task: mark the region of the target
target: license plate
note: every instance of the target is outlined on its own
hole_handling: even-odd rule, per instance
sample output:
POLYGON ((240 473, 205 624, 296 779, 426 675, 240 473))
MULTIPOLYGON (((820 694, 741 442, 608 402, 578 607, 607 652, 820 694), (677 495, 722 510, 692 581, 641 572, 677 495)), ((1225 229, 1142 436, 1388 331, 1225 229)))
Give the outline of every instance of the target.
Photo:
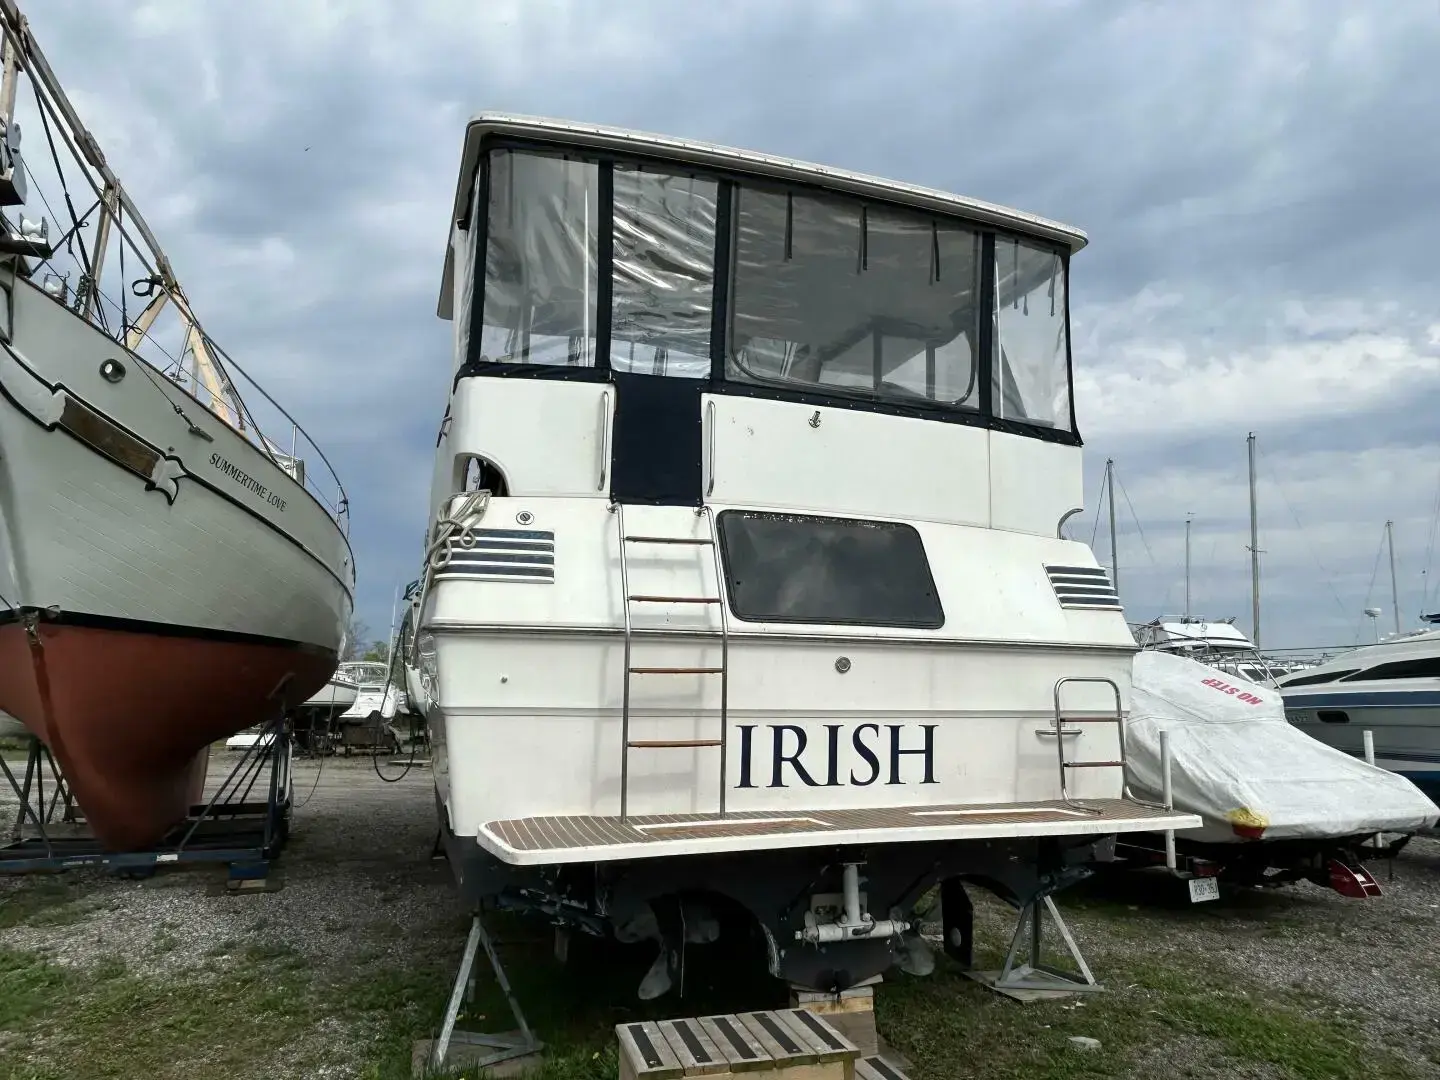
POLYGON ((1219 894, 1218 880, 1213 877, 1195 877, 1188 880, 1190 899, 1192 903, 1219 899, 1219 894))

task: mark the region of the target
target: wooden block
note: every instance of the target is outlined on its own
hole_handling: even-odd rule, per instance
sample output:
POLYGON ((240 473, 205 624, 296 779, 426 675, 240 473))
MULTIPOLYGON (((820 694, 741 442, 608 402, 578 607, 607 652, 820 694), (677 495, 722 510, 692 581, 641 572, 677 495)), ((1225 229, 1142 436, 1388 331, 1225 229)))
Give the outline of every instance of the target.
POLYGON ((831 1025, 807 1010, 800 1008, 776 1012, 776 1016, 784 1021, 799 1042, 810 1047, 817 1055, 820 1062, 841 1061, 853 1061, 861 1056, 859 1049, 831 1025))
POLYGON ((877 1056, 859 1059, 856 1063, 855 1070, 855 1080, 910 1080, 905 1074, 895 1067, 877 1056))
POLYGON ((791 993, 792 1006, 818 1015, 843 1036, 856 1046, 862 1057, 872 1057, 878 1055, 880 1047, 873 1013, 874 989, 871 985, 846 990, 839 995, 813 991, 795 990, 791 993))
POLYGON ((724 1074, 730 1072, 725 1058, 697 1019, 677 1019, 660 1022, 659 1028, 682 1067, 686 1076, 724 1074))
POLYGON ((684 1076, 685 1070, 655 1022, 616 1025, 616 1032, 620 1047, 620 1080, 672 1080, 684 1076))
POLYGON ((797 1040, 786 1024, 770 1010, 737 1015, 739 1019, 759 1042, 774 1062, 777 1070, 794 1065, 818 1063, 818 1055, 805 1044, 797 1040))
POLYGON ((731 1074, 773 1069, 773 1061, 760 1042, 750 1033, 748 1028, 734 1015, 702 1017, 699 1023, 725 1058, 731 1074))
POLYGON ((838 995, 829 992, 792 989, 791 996, 791 1008, 804 1008, 820 1013, 873 1010, 874 1002, 874 987, 869 985, 856 987, 843 991, 838 995))
POLYGON ((773 1060, 775 1080, 851 1080, 853 1069, 849 1060, 837 1061, 820 1061, 820 1054, 792 1033, 788 1024, 782 1017, 771 1011, 750 1012, 737 1017, 758 1040, 773 1060))

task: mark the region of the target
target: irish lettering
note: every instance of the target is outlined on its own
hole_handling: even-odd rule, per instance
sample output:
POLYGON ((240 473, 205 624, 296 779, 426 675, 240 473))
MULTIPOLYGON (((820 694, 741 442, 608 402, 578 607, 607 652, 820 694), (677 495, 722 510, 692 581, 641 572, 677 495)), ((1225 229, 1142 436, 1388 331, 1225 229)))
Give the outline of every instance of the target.
POLYGON ((756 788, 755 774, 768 777, 769 788, 861 786, 882 782, 888 786, 912 783, 935 784, 935 725, 911 725, 863 723, 846 732, 844 724, 823 724, 823 736, 796 724, 736 725, 740 735, 738 788, 756 788))
POLYGON ((857 726, 852 734, 852 746, 855 753, 870 769, 868 777, 862 779, 852 770, 850 774, 850 784, 857 786, 868 786, 876 781, 880 774, 880 763, 875 751, 863 741, 862 737, 867 730, 878 736, 880 732, 879 724, 867 723, 857 726))

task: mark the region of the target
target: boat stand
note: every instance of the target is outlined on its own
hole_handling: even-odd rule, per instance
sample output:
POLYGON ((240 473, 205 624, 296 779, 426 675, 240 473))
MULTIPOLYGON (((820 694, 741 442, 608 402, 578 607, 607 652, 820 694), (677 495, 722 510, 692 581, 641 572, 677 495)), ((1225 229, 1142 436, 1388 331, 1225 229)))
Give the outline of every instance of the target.
POLYGON ((1078 993, 1102 991, 1103 987, 1096 982, 1065 922, 1049 894, 1034 897, 1020 907, 1016 927, 1000 971, 967 971, 965 975, 1000 993, 1021 1001, 1050 1000, 1078 993), (1042 959, 1044 922, 1047 912, 1078 970, 1069 972, 1047 964, 1042 959), (1020 960, 1022 944, 1028 948, 1025 958, 1020 960))
POLYGON ((507 1062, 538 1056, 543 1047, 528 1025, 478 911, 473 918, 459 970, 450 997, 439 1037, 430 1048, 425 1065, 431 1073, 457 1067, 484 1069, 507 1062), (498 984, 505 995, 517 1026, 517 1031, 500 1034, 482 1034, 455 1029, 462 1001, 472 1000, 474 995, 473 969, 478 950, 483 945, 498 984), (452 1045, 473 1048, 465 1053, 463 1061, 448 1061, 452 1045))
POLYGON ((76 807, 68 787, 44 744, 32 736, 26 758, 23 781, 17 781, 5 759, 0 755, 0 770, 11 788, 19 798, 19 805, 10 837, 11 843, 24 838, 27 821, 33 821, 35 827, 43 830, 45 826, 57 823, 56 812, 60 811, 59 822, 74 823, 76 815, 76 807), (48 799, 45 790, 47 772, 50 777, 52 791, 48 799))
POLYGON ((106 850, 89 830, 49 749, 38 738, 31 738, 22 780, 0 757, 0 774, 19 801, 19 811, 9 837, 0 844, 0 874, 52 872, 92 865, 130 874, 146 874, 161 865, 185 863, 229 863, 233 887, 263 887, 266 870, 287 840, 292 799, 291 774, 291 743, 284 716, 276 713, 205 804, 192 806, 189 814, 156 847, 146 851, 116 852, 106 850))

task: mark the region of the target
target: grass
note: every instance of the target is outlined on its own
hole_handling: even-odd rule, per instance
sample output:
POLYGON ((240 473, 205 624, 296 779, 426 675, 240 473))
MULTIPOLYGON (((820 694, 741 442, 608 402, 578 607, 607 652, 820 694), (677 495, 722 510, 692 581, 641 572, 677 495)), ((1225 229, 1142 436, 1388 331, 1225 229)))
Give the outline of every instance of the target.
POLYGON ((0 930, 20 926, 60 926, 79 922, 94 909, 94 903, 66 879, 58 877, 42 877, 26 882, 23 887, 7 889, 0 893, 0 930))
POLYGON ((0 1058, 0 1080, 59 1080, 63 1077, 128 1077, 142 1075, 160 1080, 242 1075, 264 1048, 300 1040, 307 1026, 318 1019, 317 1002, 304 992, 304 978, 283 970, 251 963, 224 975, 167 977, 134 973, 114 961, 80 971, 59 966, 32 954, 0 948, 0 1030, 4 1031, 6 1051, 0 1058))
MULTIPOLYGON (((354 970, 324 969, 282 943, 228 940, 182 974, 144 973, 111 961, 79 971, 0 945, 0 1080, 143 1076, 150 1080, 237 1080, 333 1064, 335 1038, 316 1038, 322 1024, 358 1055, 357 1074, 367 1080, 409 1080, 414 1041, 435 1035, 448 997, 466 924, 458 921, 414 941, 399 964, 378 953, 354 970)), ((1248 1065, 1289 1080, 1354 1080, 1417 1075, 1404 1061, 1367 1041, 1357 1021, 1322 996, 1262 990, 1195 957, 1159 965, 1107 958, 1097 973, 1109 990, 1082 998, 1022 1005, 984 990, 945 958, 929 979, 889 976, 876 1001, 881 1035, 911 1061, 915 1080, 960 1076, 985 1080, 1087 1080, 1159 1072, 1173 1079, 1225 1077, 1248 1065), (1100 1039, 1099 1051, 1080 1051, 1067 1041, 1074 1034, 1100 1039)), ((498 918, 492 924, 517 995, 547 1051, 536 1080, 611 1080, 617 1073, 613 1025, 640 1019, 783 1006, 784 988, 764 975, 755 941, 748 956, 732 944, 689 950, 686 999, 640 1003, 634 991, 653 954, 646 948, 601 947, 577 938, 568 969, 553 961, 545 925, 498 918)), ((477 962, 477 996, 461 1013, 460 1029, 495 1032, 515 1027, 505 1000, 481 955, 477 962)), ((21 916, 6 907, 11 926, 74 903, 59 882, 38 883, 21 916)), ((980 949, 978 966, 998 967, 999 951, 980 949)))

